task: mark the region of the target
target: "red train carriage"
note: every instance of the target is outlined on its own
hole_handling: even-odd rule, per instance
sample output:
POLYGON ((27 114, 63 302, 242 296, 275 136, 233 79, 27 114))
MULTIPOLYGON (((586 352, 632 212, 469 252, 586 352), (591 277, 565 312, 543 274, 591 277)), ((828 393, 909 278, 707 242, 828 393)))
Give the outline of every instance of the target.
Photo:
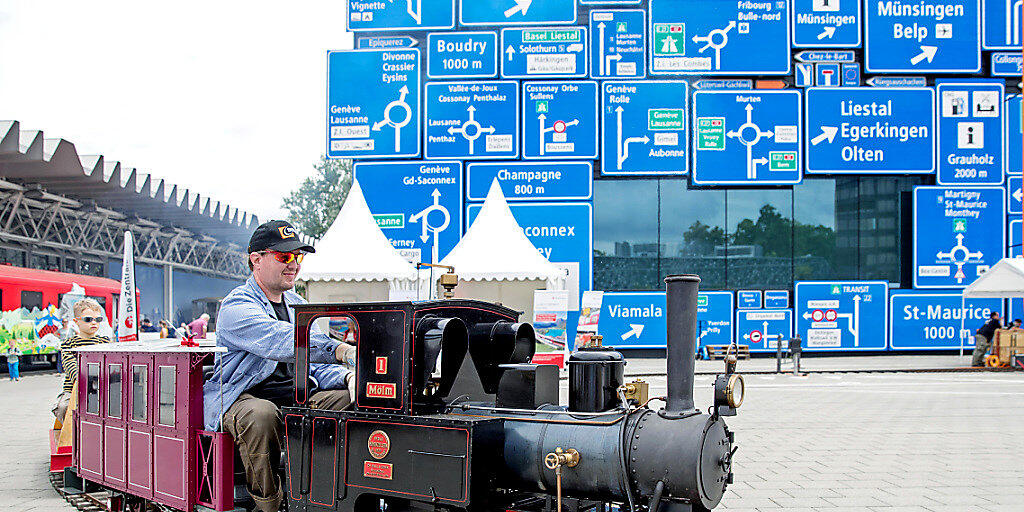
MULTIPOLYGON (((84 288, 86 296, 95 300, 103 306, 107 319, 113 318, 117 310, 117 301, 120 291, 120 283, 116 280, 92 276, 0 265, 0 307, 4 312, 24 308, 31 310, 35 308, 43 309, 51 305, 59 307, 62 296, 71 290, 72 284, 76 283, 84 288)), ((22 354, 26 361, 33 362, 46 361, 54 365, 58 363, 56 351, 47 351, 43 353, 28 353, 22 354)))

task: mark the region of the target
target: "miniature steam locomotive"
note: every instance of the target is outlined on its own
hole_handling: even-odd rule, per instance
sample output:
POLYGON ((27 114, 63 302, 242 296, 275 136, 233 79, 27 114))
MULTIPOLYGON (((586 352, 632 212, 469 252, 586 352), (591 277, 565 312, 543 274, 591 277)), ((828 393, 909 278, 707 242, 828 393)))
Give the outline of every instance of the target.
MULTIPOLYGON (((518 322, 519 313, 501 306, 473 300, 295 305, 295 407, 284 407, 284 472, 289 511, 390 512, 421 510, 531 512, 604 510, 613 503, 630 512, 681 512, 715 508, 732 478, 733 437, 722 417, 734 415, 742 400, 742 381, 730 364, 716 382, 715 403, 708 414, 694 408, 693 389, 697 276, 670 276, 667 280, 668 396, 648 399, 646 382, 624 382, 623 355, 599 345, 580 347, 569 357, 569 406, 559 406, 559 372, 556 366, 531 364, 536 342, 531 324, 518 322), (356 335, 356 387, 352 408, 341 411, 310 409, 309 338, 315 324, 343 320, 356 335), (654 410, 649 403, 661 399, 665 407, 654 410)), ((81 478, 80 489, 98 485, 110 491, 110 510, 146 510, 147 502, 184 511, 235 509, 234 448, 227 433, 202 431, 202 369, 220 349, 216 347, 156 347, 133 343, 90 347, 79 352, 79 410, 75 417, 74 465, 64 479, 81 478)))

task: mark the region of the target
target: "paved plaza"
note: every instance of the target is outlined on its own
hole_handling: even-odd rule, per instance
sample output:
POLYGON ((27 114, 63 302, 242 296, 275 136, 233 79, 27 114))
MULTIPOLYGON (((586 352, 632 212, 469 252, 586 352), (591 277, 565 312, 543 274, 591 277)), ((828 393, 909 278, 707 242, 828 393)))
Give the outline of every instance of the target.
MULTIPOLYGON (((727 421, 736 434, 736 479, 719 509, 731 511, 883 511, 887 512, 1024 511, 1024 372, 956 372, 952 373, 814 374, 802 378, 789 375, 747 375, 747 398, 738 416, 727 421)), ((5 470, 0 475, 0 511, 71 510, 50 488, 47 478, 47 427, 53 422, 49 410, 60 376, 47 373, 27 375, 19 382, 0 381, 0 428, 5 433, 0 456, 5 470)), ((699 407, 710 405, 712 375, 697 375, 695 397, 699 407)), ((872 367, 886 360, 873 358, 844 358, 853 367, 872 367)), ((665 377, 647 377, 656 396, 665 393, 665 377)), ((634 360, 631 367, 656 366, 664 362, 634 360)), ((931 356, 920 356, 922 368, 934 363, 931 356)))

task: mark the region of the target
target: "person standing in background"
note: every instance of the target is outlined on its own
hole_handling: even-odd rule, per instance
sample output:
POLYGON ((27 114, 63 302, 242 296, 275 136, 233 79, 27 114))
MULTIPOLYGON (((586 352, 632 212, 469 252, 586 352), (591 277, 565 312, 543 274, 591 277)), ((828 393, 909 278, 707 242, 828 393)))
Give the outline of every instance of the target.
POLYGON ((977 367, 983 366, 985 357, 990 348, 996 330, 1001 327, 1000 318, 1000 313, 994 311, 990 313, 989 320, 980 328, 976 331, 975 342, 975 347, 972 359, 972 366, 977 367))
POLYGON ((19 363, 20 352, 14 339, 9 339, 6 348, 6 356, 9 375, 9 379, 12 381, 20 380, 19 363))
POLYGON ((210 316, 204 312, 199 317, 188 324, 188 329, 194 338, 199 339, 205 339, 207 334, 207 329, 210 316))

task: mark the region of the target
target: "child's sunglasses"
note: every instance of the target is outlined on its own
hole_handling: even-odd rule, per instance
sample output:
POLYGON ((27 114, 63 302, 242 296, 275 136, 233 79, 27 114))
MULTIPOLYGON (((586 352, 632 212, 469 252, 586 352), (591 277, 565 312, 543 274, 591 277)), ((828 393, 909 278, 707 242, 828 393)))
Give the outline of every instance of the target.
POLYGON ((305 255, 304 253, 281 252, 270 250, 261 252, 264 254, 270 254, 279 262, 283 264, 289 264, 294 262, 300 265, 305 255))
POLYGON ((103 318, 101 317, 94 317, 86 316, 79 319, 82 321, 88 323, 98 323, 102 322, 103 318))

